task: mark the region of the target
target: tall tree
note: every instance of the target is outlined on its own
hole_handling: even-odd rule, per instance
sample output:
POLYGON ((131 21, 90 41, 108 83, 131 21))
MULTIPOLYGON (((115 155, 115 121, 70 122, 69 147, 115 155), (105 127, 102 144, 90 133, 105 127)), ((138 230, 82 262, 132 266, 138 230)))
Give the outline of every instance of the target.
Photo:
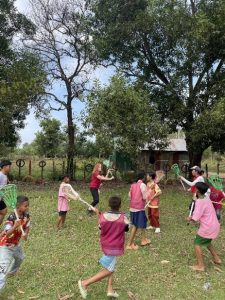
POLYGON ((113 149, 116 150, 121 151, 126 155, 130 157, 135 161, 140 150, 142 148, 148 144, 150 148, 166 146, 168 133, 167 128, 162 122, 153 105, 149 101, 148 95, 145 90, 137 89, 128 83, 126 79, 120 75, 112 77, 108 86, 102 87, 97 81, 94 87, 88 98, 86 109, 86 113, 85 126, 90 129, 88 131, 96 136, 96 141, 102 153, 112 153, 113 149))
POLYGON ((35 0, 31 1, 32 11, 32 20, 36 27, 36 35, 27 43, 27 47, 31 48, 42 56, 47 70, 49 79, 55 88, 58 83, 63 89, 63 95, 59 95, 52 90, 42 96, 48 101, 50 109, 59 110, 66 110, 67 118, 67 130, 68 138, 67 163, 68 171, 73 177, 74 158, 75 152, 75 123, 73 110, 75 100, 81 100, 92 72, 91 63, 92 65, 92 45, 90 33, 91 28, 88 23, 89 11, 88 12, 89 1, 77 0, 64 1, 62 0, 35 0))
POLYGON ((93 4, 95 32, 94 41, 103 62, 112 64, 125 74, 140 83, 148 90, 152 102, 156 104, 161 115, 173 131, 179 126, 183 128, 185 133, 188 151, 191 165, 200 165, 203 151, 210 146, 224 150, 224 144, 220 141, 225 139, 225 115, 220 115, 221 125, 221 130, 216 129, 217 122, 210 123, 214 130, 209 130, 208 119, 209 111, 215 111, 218 117, 219 113, 217 103, 222 101, 225 91, 224 87, 225 73, 225 28, 224 24, 225 14, 225 2, 221 0, 192 0, 188 1, 150 0, 117 0, 113 1, 105 0, 95 0, 93 4))
POLYGON ((47 81, 40 59, 36 55, 25 52, 15 45, 14 39, 17 39, 17 43, 19 44, 18 36, 30 35, 34 32, 34 28, 31 22, 23 15, 17 12, 14 6, 14 1, 4 0, 0 2, 0 82, 1 86, 0 91, 0 111, 1 115, 0 122, 0 142, 1 146, 15 146, 18 139, 17 129, 22 128, 27 114, 29 113, 29 105, 33 105, 38 102, 38 95, 41 90, 42 93, 47 81))

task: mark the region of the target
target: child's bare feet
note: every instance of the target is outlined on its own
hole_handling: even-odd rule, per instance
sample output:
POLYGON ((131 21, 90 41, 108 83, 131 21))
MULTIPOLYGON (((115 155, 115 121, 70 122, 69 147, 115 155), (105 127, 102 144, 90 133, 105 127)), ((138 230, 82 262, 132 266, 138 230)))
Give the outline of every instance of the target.
POLYGON ((216 258, 218 259, 214 259, 213 262, 216 264, 220 265, 222 262, 220 258, 216 258))
POLYGON ((146 239, 141 241, 141 246, 145 246, 150 244, 152 242, 150 240, 146 238, 146 239))
POLYGON ((139 246, 138 248, 138 245, 132 244, 131 245, 127 245, 126 250, 138 250, 139 246))
POLYGON ((194 271, 204 272, 205 270, 204 265, 203 267, 196 265, 192 266, 189 267, 194 271))

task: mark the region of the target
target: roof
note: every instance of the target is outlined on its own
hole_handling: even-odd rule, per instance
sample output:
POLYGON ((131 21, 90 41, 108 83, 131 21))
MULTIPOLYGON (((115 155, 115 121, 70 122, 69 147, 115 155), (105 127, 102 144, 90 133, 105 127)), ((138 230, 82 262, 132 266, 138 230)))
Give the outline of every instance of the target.
MULTIPOLYGON (((159 150, 167 152, 187 152, 186 142, 185 139, 181 139, 182 138, 178 139, 169 139, 169 143, 168 147, 167 147, 163 149, 155 148, 152 150, 156 151, 160 151, 159 150)), ((149 150, 148 146, 146 145, 143 150, 149 150)))

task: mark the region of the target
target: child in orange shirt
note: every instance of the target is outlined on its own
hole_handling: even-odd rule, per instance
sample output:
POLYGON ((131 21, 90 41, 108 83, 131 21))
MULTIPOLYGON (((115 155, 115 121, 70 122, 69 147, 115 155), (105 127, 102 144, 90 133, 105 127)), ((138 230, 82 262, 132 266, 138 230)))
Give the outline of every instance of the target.
POLYGON ((156 175, 154 172, 147 174, 147 189, 149 192, 149 196, 147 197, 148 207, 148 217, 150 225, 147 229, 151 229, 155 228, 155 233, 160 233, 159 213, 159 197, 162 193, 162 192, 157 183, 155 183, 156 175))

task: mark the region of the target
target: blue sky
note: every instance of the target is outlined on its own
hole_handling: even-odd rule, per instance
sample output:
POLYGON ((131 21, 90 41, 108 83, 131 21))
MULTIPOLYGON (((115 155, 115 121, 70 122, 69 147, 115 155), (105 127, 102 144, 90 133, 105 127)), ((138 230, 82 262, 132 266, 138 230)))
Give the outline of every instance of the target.
MULTIPOLYGON (((34 112, 32 109, 29 115, 28 115, 26 120, 25 123, 25 128, 19 131, 19 133, 21 140, 21 146, 25 143, 29 143, 33 141, 35 137, 35 133, 40 130, 39 123, 40 121, 34 116, 34 112)), ((99 79, 102 84, 106 84, 108 81, 113 72, 112 69, 108 69, 101 68, 97 69, 92 77, 93 79, 95 78, 99 79)), ((18 10, 19 11, 23 13, 29 17, 29 0, 16 0, 15 4, 18 10)), ((73 111, 76 118, 80 116, 80 112, 84 109, 85 105, 80 101, 75 99, 73 107, 73 111)), ((51 116, 59 120, 64 126, 67 122, 66 113, 66 111, 61 111, 59 112, 53 112, 52 111, 51 116)), ((62 97, 65 93, 63 87, 62 87, 58 84, 54 86, 53 94, 54 92, 57 96, 62 97)))

